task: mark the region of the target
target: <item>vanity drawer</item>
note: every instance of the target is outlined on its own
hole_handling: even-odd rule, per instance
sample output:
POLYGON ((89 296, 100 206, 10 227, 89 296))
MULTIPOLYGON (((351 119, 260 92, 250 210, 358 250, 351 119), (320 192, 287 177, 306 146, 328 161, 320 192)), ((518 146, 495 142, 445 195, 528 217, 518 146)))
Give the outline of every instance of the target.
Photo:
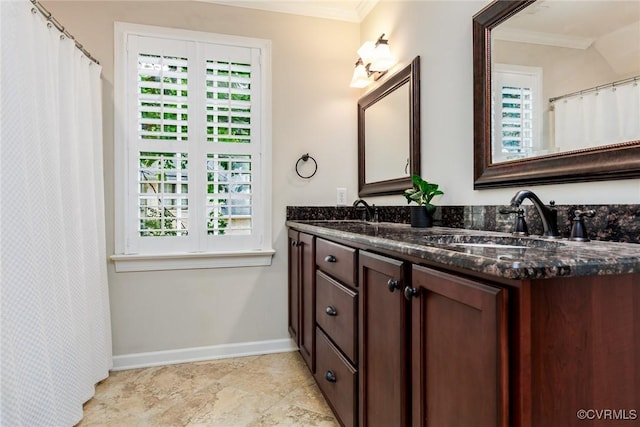
POLYGON ((353 427, 357 426, 357 412, 356 408, 357 396, 357 372, 332 344, 323 332, 317 327, 316 334, 316 369, 315 378, 326 399, 343 426, 348 427, 353 427))
POLYGON ((320 271, 316 271, 316 322, 352 362, 358 359, 356 351, 357 347, 357 293, 347 288, 320 271))
POLYGON ((351 286, 357 286, 357 270, 356 268, 357 250, 335 243, 318 238, 316 242, 316 264, 321 270, 351 286))

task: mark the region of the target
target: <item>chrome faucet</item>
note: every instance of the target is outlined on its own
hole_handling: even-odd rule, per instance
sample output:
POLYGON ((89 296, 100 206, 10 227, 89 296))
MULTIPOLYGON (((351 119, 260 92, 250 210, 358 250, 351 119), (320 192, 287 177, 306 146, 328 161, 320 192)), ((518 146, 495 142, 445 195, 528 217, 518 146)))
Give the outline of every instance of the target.
POLYGON ((353 206, 354 207, 361 205, 365 208, 365 213, 364 217, 366 221, 378 222, 378 210, 375 205, 371 206, 363 199, 358 199, 354 201, 353 206))
POLYGON ((529 199, 535 207, 541 219, 543 227, 543 237, 552 238, 561 238, 558 228, 557 221, 557 212, 554 201, 550 201, 549 206, 545 206, 543 202, 531 190, 521 190, 515 194, 510 203, 510 207, 504 207, 500 208, 500 213, 518 213, 518 217, 517 222, 518 226, 516 232, 524 230, 526 233, 526 227, 520 206, 525 199, 529 199))

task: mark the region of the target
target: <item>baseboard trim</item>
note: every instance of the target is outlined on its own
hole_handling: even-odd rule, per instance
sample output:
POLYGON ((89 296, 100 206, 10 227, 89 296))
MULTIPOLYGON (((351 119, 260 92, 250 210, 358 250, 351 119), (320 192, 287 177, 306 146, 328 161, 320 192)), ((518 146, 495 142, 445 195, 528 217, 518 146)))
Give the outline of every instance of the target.
POLYGON ((113 371, 184 363, 219 359, 296 351, 299 349, 291 339, 273 340, 229 344, 201 347, 197 347, 151 352, 129 354, 113 356, 113 371))

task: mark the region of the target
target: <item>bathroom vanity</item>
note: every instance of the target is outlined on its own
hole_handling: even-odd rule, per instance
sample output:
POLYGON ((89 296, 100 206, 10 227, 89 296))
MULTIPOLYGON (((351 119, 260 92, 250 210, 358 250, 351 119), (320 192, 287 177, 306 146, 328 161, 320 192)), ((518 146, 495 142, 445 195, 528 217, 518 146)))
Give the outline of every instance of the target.
POLYGON ((509 234, 440 227, 419 230, 403 224, 350 221, 288 221, 290 331, 320 388, 342 426, 557 426, 612 425, 613 420, 582 419, 580 410, 615 410, 616 420, 639 420, 640 368, 640 245, 594 241, 584 242, 513 237, 509 234))

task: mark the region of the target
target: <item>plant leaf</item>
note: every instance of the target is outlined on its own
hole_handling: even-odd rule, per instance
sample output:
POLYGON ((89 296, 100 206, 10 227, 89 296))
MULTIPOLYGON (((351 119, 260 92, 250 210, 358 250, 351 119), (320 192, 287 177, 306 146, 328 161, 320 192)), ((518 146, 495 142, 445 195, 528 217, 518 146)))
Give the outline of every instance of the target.
POLYGON ((439 185, 434 183, 430 183, 418 175, 412 175, 412 181, 414 188, 405 190, 403 194, 407 199, 408 203, 412 201, 416 202, 420 206, 430 205, 430 202, 434 196, 443 195, 443 191, 439 190, 439 185))

